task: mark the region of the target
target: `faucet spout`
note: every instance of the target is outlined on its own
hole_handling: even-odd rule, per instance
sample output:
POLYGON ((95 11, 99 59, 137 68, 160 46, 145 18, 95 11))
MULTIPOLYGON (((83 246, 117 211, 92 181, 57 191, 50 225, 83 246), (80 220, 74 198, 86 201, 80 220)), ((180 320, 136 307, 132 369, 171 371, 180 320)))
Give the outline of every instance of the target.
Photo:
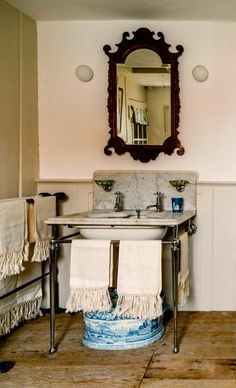
POLYGON ((158 206, 154 205, 150 205, 145 208, 148 210, 152 208, 156 208, 158 206))

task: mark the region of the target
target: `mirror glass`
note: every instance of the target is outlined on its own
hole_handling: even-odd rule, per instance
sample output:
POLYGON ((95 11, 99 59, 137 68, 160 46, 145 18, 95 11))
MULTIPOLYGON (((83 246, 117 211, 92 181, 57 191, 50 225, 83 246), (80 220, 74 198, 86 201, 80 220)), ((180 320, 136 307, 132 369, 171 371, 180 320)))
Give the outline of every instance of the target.
POLYGON ((130 53, 123 64, 117 64, 116 72, 117 82, 117 135, 121 137, 126 144, 156 145, 161 144, 171 135, 170 121, 171 103, 171 64, 163 64, 159 55, 153 51, 148 49, 139 49, 130 53))

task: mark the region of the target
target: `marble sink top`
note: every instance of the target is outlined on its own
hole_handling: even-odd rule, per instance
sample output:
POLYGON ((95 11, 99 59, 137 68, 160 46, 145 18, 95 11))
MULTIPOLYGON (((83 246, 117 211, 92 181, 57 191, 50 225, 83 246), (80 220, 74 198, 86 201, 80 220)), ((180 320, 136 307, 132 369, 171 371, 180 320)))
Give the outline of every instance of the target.
POLYGON ((172 226, 179 225, 188 220, 196 215, 196 210, 187 210, 180 213, 174 213, 171 211, 167 211, 159 212, 143 210, 140 211, 140 218, 135 210, 125 210, 120 212, 116 212, 113 210, 105 210, 95 209, 91 211, 79 213, 60 216, 53 218, 49 218, 45 223, 50 225, 54 224, 73 226, 86 226, 90 227, 103 226, 117 226, 121 227, 134 226, 138 227, 143 226, 172 226))
POLYGON ((130 212, 126 211, 115 212, 114 210, 103 210, 101 211, 92 211, 87 213, 87 217, 90 218, 94 219, 107 218, 123 218, 130 217, 130 212))
POLYGON ((110 219, 114 218, 117 219, 121 218, 121 219, 125 218, 136 219, 143 219, 147 218, 158 219, 165 219, 165 220, 169 219, 178 218, 183 213, 175 213, 168 211, 164 211, 160 212, 147 210, 143 210, 138 211, 136 210, 125 210, 121 211, 107 210, 93 210, 84 214, 84 217, 86 217, 90 219, 110 219))

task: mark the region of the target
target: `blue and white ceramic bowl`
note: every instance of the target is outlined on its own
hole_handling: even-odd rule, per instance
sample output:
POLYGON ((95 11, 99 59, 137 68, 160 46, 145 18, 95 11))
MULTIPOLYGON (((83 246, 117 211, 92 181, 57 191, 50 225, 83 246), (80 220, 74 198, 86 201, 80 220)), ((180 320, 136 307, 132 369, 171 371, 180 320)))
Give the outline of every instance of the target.
POLYGON ((83 345, 91 349, 108 350, 122 350, 140 348, 151 344, 162 338, 164 334, 163 318, 162 317, 152 320, 134 319, 130 319, 118 317, 115 317, 114 313, 115 309, 112 309, 112 311, 108 312, 84 313, 84 331, 82 341, 83 345))

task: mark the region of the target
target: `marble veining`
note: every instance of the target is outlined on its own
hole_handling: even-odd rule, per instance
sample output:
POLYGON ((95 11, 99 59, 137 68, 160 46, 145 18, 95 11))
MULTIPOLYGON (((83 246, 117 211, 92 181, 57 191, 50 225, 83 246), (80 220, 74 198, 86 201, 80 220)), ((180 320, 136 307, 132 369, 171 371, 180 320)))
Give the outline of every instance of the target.
POLYGON ((124 209, 144 209, 149 205, 155 204, 156 200, 155 192, 159 191, 163 193, 163 204, 164 210, 172 210, 171 199, 173 197, 184 197, 184 210, 196 210, 196 187, 198 176, 196 172, 188 171, 123 171, 106 170, 102 171, 94 171, 94 189, 93 208, 96 209, 110 209, 114 208, 115 198, 114 192, 119 191, 123 193, 124 209), (115 181, 112 191, 108 192, 105 192, 102 187, 96 184, 95 180, 104 180, 106 179, 111 179, 115 181), (168 182, 175 179, 187 180, 190 184, 186 184, 185 189, 182 193, 177 192, 175 188, 168 182))
POLYGON ((197 173, 193 172, 165 171, 107 171, 95 171, 94 176, 94 187, 93 210, 88 212, 67 215, 53 218, 46 221, 47 224, 57 224, 74 226, 99 227, 107 226, 108 227, 134 227, 172 226, 180 224, 195 216, 196 212, 196 193, 197 173), (123 195, 123 210, 128 211, 128 215, 117 212, 118 217, 114 217, 115 193, 119 190, 123 195), (154 207, 149 212, 145 211, 146 207, 156 203, 156 198, 155 194, 158 190, 164 194, 163 201, 163 213, 156 212, 154 207), (182 213, 172 213, 171 197, 184 197, 184 208, 182 213), (182 193, 177 192, 175 187, 170 184, 169 181, 178 179, 185 180, 189 182, 182 193), (103 188, 95 183, 95 180, 108 180, 111 179, 115 181, 113 188, 110 192, 106 192, 103 188), (138 213, 134 209, 141 209, 139 213, 140 217, 136 217, 138 213), (106 216, 106 210, 112 211, 107 214, 106 216))

